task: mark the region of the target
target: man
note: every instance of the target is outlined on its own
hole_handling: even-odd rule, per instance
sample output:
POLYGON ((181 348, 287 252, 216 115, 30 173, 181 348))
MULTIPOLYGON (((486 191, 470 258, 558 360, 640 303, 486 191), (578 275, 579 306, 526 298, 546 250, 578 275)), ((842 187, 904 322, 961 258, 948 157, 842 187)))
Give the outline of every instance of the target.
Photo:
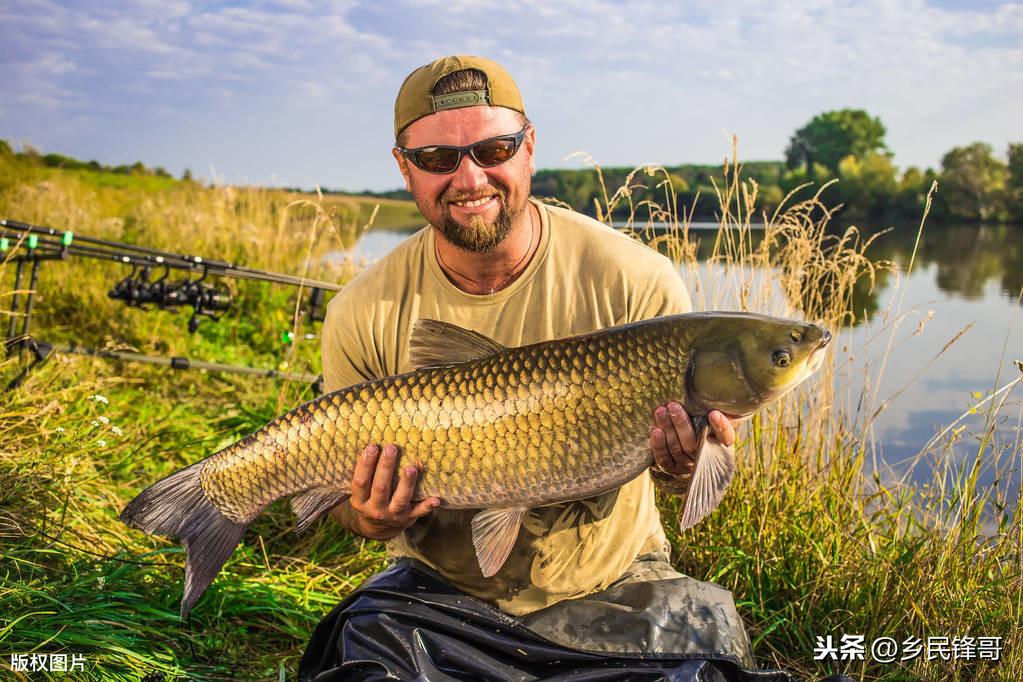
MULTIPOLYGON (((752 664, 749 642, 728 591, 678 574, 668 562, 668 546, 654 501, 654 482, 682 493, 695 462, 696 436, 681 404, 672 401, 651 415, 650 445, 658 468, 602 496, 533 510, 526 519, 507 561, 494 576, 485 579, 477 565, 470 528, 471 511, 446 510, 440 498, 415 499, 418 468, 388 443, 371 444, 363 452, 354 475, 351 500, 331 513, 344 527, 364 537, 386 541, 395 563, 346 600, 319 625, 301 664, 302 679, 372 679, 391 677, 429 679, 531 679, 583 674, 583 679, 742 679, 752 664)), ((395 160, 428 225, 358 276, 330 302, 321 340, 326 391, 414 369, 409 360, 409 333, 416 319, 438 319, 473 330, 511 347, 588 332, 656 316, 690 311, 690 298, 672 263, 651 249, 579 214, 537 202, 529 196, 536 140, 514 80, 499 64, 477 57, 442 57, 412 73, 402 85, 395 103, 395 160)), ((719 412, 708 415, 714 437, 729 446, 735 439, 734 426, 719 412)))

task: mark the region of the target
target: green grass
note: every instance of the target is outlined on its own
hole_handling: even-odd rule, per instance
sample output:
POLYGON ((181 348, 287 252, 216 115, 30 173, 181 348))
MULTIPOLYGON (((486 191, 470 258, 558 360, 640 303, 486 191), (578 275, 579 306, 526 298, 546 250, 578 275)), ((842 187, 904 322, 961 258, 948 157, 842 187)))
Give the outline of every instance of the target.
MULTIPOLYGON (((134 680, 154 671, 196 679, 277 679, 282 670, 290 679, 317 620, 365 578, 385 564, 382 544, 362 541, 326 521, 296 536, 290 511, 280 503, 259 519, 187 621, 178 617, 184 555, 178 544, 130 530, 116 519, 121 508, 144 486, 244 435, 311 395, 309 387, 231 375, 187 373, 76 356, 57 356, 32 372, 22 386, 0 396, 0 670, 11 652, 81 653, 88 659, 88 679, 134 680)), ((731 589, 755 644, 758 662, 816 677, 839 668, 811 660, 815 635, 848 633, 868 636, 1003 635, 1003 661, 940 665, 920 659, 886 666, 866 661, 842 666, 842 671, 867 680, 1023 680, 1020 634, 1023 540, 1017 499, 993 499, 975 484, 978 466, 1020 466, 1020 445, 979 437, 973 466, 958 471, 947 464, 948 442, 942 439, 929 455, 950 482, 925 488, 901 487, 866 474, 864 422, 830 390, 832 364, 818 380, 755 419, 740 431, 740 471, 719 511, 682 537, 674 531, 678 499, 659 500, 680 571, 731 589)), ((112 185, 84 171, 64 172, 0 160, 0 215, 15 218, 277 270, 345 281, 353 271, 319 264, 322 254, 353 242, 369 218, 368 208, 349 197, 309 198, 269 190, 205 187, 190 183, 112 185)), ((854 233, 835 240, 825 234, 826 212, 810 198, 770 218, 764 240, 753 241, 747 227, 759 217, 755 189, 730 168, 719 185, 723 220, 729 227, 710 248, 712 260, 730 274, 713 288, 697 280, 696 247, 667 186, 662 206, 632 205, 634 232, 646 230, 640 216, 676 223, 678 230, 658 245, 683 264, 699 307, 710 307, 725 288, 746 308, 775 312, 779 303, 749 277, 755 269, 771 268, 788 310, 838 326, 848 315, 851 296, 878 268, 854 233)), ((193 336, 184 331, 187 314, 128 310, 104 293, 123 270, 111 264, 47 263, 39 288, 36 327, 42 338, 94 345, 126 345, 144 352, 314 372, 319 368, 317 342, 280 345, 280 330, 295 327, 293 290, 255 283, 236 283, 238 309, 219 323, 204 322, 193 336)), ((374 223, 419 221, 410 202, 382 202, 374 223)), ((607 192, 602 214, 631 198, 627 191, 607 192)), ((0 310, 10 294, 10 266, 1 266, 0 310)), ((0 382, 6 383, 22 366, 13 359, 0 362, 0 382)), ((656 168, 636 172, 628 181, 662 184, 656 168)), ((991 400, 989 420, 1018 418, 991 400)))

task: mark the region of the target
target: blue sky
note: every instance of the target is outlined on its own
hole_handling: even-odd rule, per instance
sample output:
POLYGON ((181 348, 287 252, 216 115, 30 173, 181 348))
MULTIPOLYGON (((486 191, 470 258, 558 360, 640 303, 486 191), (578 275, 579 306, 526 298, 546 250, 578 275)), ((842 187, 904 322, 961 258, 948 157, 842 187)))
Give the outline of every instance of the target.
POLYGON ((0 138, 110 164, 142 162, 236 183, 384 190, 402 184, 391 157, 393 98, 404 76, 415 67, 445 53, 479 53, 502 63, 519 82, 530 118, 537 124, 538 167, 582 167, 567 155, 583 149, 604 165, 720 161, 730 150, 730 134, 738 134, 742 159, 781 159, 791 133, 823 109, 861 107, 884 120, 897 165, 936 165, 950 147, 983 139, 1003 155, 1007 142, 1023 140, 1023 3, 892 0, 817 0, 650 2, 587 1, 500 3, 465 0, 220 3, 183 0, 143 0, 110 9, 115 3, 6 0, 0 8, 0 138))

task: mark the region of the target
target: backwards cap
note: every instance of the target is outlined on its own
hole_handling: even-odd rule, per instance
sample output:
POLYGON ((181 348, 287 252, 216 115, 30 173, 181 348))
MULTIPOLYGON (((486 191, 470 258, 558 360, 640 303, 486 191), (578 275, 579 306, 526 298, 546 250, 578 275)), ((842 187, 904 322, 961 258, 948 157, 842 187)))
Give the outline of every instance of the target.
POLYGON ((438 59, 413 71, 404 81, 396 98, 394 113, 394 130, 396 138, 412 122, 441 110, 471 106, 502 106, 525 114, 524 106, 518 89, 513 79, 504 68, 492 61, 481 57, 465 55, 455 55, 438 59), (437 82, 446 75, 465 69, 476 69, 486 74, 487 86, 484 90, 466 91, 434 96, 432 91, 437 82))

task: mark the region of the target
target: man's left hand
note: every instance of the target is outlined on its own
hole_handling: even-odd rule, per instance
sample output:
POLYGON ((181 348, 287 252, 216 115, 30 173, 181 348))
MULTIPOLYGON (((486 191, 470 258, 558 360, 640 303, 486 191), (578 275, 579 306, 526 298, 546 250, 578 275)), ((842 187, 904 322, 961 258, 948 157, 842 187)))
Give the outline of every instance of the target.
MULTIPOLYGON (((666 473, 677 478, 693 474, 698 457, 697 446, 697 435, 685 410, 679 402, 671 402, 664 406, 657 407, 654 414, 655 424, 650 436, 650 444, 657 466, 666 473)), ((726 447, 735 443, 735 424, 719 411, 713 410, 708 413, 710 432, 707 437, 713 436, 726 447)))

